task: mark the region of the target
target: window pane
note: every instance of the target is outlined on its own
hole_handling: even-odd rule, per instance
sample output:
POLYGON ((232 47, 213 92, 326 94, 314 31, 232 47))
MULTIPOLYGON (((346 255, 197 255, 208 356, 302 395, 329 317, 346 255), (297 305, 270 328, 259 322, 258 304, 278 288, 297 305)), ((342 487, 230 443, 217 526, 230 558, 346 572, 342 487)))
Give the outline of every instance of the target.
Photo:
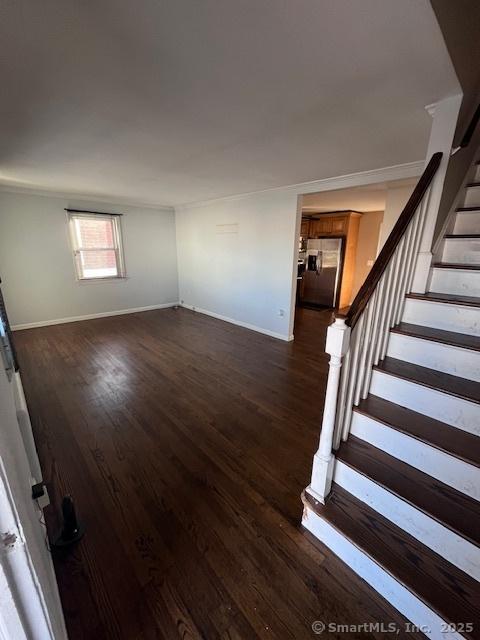
POLYGON ((80 272, 84 278, 99 278, 110 277, 119 275, 117 270, 116 253, 114 250, 92 250, 84 251, 80 250, 78 254, 80 262, 80 272))
POLYGON ((75 222, 76 226, 79 248, 114 248, 114 238, 112 221, 108 219, 80 218, 76 218, 75 222))

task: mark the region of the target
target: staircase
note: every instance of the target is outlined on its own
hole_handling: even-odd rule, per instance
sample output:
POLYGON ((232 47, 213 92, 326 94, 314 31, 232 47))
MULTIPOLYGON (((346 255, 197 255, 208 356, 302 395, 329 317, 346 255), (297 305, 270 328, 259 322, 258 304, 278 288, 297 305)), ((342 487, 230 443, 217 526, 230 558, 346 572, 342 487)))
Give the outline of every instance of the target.
MULTIPOLYGON (((319 494, 310 486, 304 493, 304 526, 324 543, 430 638, 480 638, 480 165, 476 162, 471 170, 472 180, 465 187, 462 205, 456 209, 438 251, 438 260, 433 260, 426 294, 412 293, 407 285, 402 295, 401 312, 387 328, 388 340, 383 357, 371 360, 364 394, 348 396, 348 381, 340 380, 336 422, 349 398, 354 400, 347 431, 342 426, 343 443, 338 436, 330 490, 319 494)), ((383 314, 383 304, 370 311, 370 321, 383 314)), ((372 348, 364 337, 359 353, 372 348)), ((350 355, 349 367, 356 356, 350 355)))

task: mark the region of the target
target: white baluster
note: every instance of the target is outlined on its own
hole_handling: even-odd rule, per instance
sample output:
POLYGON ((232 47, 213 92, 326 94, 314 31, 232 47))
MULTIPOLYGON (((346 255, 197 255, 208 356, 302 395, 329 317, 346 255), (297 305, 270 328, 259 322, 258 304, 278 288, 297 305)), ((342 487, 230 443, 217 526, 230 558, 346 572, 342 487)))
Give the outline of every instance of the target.
MULTIPOLYGON (((419 223, 416 238, 413 258, 409 273, 406 292, 410 293, 412 289, 413 281, 417 263, 417 259, 426 223, 427 213, 429 209, 431 191, 431 187, 429 187, 422 201, 419 214, 419 223)), ((403 308, 402 313, 403 315, 403 308)))
POLYGON ((381 336, 379 333, 381 312, 384 306, 384 292, 387 275, 385 271, 379 281, 376 290, 376 297, 375 310, 373 315, 371 335, 368 346, 368 350, 365 362, 365 371, 363 383, 361 391, 361 398, 364 399, 367 397, 370 385, 372 370, 372 365, 376 348, 381 336))
POLYGON ((341 376, 339 388, 339 392, 337 402, 337 410, 335 427, 333 448, 336 450, 339 446, 343 429, 343 422, 345 414, 346 402, 346 397, 348 388, 348 384, 351 374, 351 366, 352 348, 354 344, 354 338, 355 329, 351 331, 349 348, 343 360, 341 370, 341 376))
POLYGON ((394 309, 391 324, 392 327, 398 324, 398 315, 406 284, 409 260, 414 242, 413 234, 415 227, 413 222, 416 218, 418 212, 416 212, 407 229, 404 235, 404 241, 401 259, 402 267, 399 274, 398 286, 395 293, 394 309))
POLYGON ((393 271, 392 275, 391 288, 389 292, 387 312, 387 321, 384 333, 382 337, 382 345, 380 353, 380 360, 385 357, 388 341, 390 327, 394 310, 394 304, 396 299, 396 295, 398 287, 399 271, 402 268, 401 261, 402 252, 400 250, 403 240, 402 238, 397 248, 394 255, 393 271))
POLYGON ((351 353, 349 379, 348 380, 348 387, 346 395, 343 422, 341 426, 342 435, 342 439, 346 440, 349 434, 355 385, 358 371, 358 364, 360 352, 363 343, 365 319, 365 312, 360 317, 354 330, 354 336, 350 341, 350 349, 351 353))
POLYGON ((354 399, 353 404, 358 407, 365 373, 365 366, 368 349, 369 340, 371 335, 373 318, 376 304, 376 297, 377 290, 375 290, 371 297, 369 302, 364 312, 366 318, 365 323, 363 344, 359 360, 358 373, 355 388, 354 399))
POLYGON ((422 204, 421 204, 410 224, 408 244, 408 250, 405 261, 405 266, 400 288, 398 294, 398 299, 396 303, 396 307, 394 323, 396 326, 401 320, 405 302, 405 296, 408 290, 410 276, 413 270, 412 265, 415 261, 416 252, 419 245, 419 238, 421 225, 422 209, 422 204))
POLYGON ((319 447, 314 457, 311 483, 308 490, 313 497, 323 503, 330 490, 333 472, 334 456, 332 451, 340 376, 342 360, 348 350, 350 338, 350 329, 343 318, 337 318, 327 331, 326 352, 330 354, 329 370, 319 447))
POLYGON ((383 292, 381 310, 381 317, 379 323, 378 335, 373 359, 374 364, 377 365, 379 361, 382 345, 383 337, 387 329, 388 318, 387 313, 391 286, 393 278, 393 268, 395 260, 394 258, 389 264, 385 272, 385 283, 383 292))

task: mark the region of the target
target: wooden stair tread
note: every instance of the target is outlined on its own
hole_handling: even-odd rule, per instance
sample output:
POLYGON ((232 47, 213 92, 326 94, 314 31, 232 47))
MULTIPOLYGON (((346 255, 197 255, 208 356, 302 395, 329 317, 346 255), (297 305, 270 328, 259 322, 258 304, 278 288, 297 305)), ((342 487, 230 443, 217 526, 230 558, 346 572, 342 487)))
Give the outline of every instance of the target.
POLYGON ((475 182, 471 182, 467 184, 466 183, 466 188, 479 187, 480 187, 480 182, 474 181, 475 182))
POLYGON ((417 365, 387 356, 379 364, 374 366, 374 369, 430 388, 435 389, 472 402, 480 403, 480 383, 470 380, 417 365))
POLYGON ((432 328, 424 326, 401 322, 390 331, 398 334, 406 335, 457 347, 480 351, 480 336, 476 336, 432 328))
POLYGON ((466 637, 477 638, 480 627, 480 585, 472 578, 429 549, 424 545, 333 482, 331 493, 325 505, 317 502, 306 492, 306 498, 310 507, 352 543, 420 599, 443 619, 452 624, 468 621, 474 625, 474 632, 466 637))
POLYGON ((464 296, 453 294, 430 292, 422 294, 420 293, 410 293, 406 295, 407 298, 431 301, 464 306, 480 307, 480 297, 464 296))
POLYGON ((446 239, 480 239, 480 234, 476 234, 472 233, 470 234, 448 234, 444 235, 445 240, 446 239))
POLYGON ((456 269, 463 270, 473 270, 475 271, 480 270, 480 264, 460 263, 452 263, 440 262, 436 262, 432 264, 434 268, 456 269))
POLYGON ((476 206, 472 206, 460 207, 456 208, 456 211, 459 212, 465 212, 476 211, 480 211, 480 206, 478 205, 476 206))
POLYGON ((396 430, 406 434, 475 466, 480 467, 480 437, 406 408, 384 399, 370 394, 366 399, 361 401, 358 407, 354 407, 354 411, 371 418, 396 430))
POLYGON ((351 435, 346 443, 342 444, 336 456, 341 461, 435 520, 475 545, 480 546, 480 502, 452 488, 438 480, 390 455, 368 443, 351 435))

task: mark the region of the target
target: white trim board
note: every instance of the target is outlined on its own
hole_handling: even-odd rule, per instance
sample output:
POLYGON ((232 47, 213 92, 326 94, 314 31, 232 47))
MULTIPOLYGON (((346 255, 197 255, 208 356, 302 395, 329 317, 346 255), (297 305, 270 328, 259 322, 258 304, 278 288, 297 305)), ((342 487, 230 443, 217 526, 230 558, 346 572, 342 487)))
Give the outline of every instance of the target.
POLYGON ((176 306, 180 306, 178 301, 142 307, 119 310, 115 310, 79 316, 75 316, 63 318, 42 321, 30 323, 18 324, 11 327, 13 331, 35 328, 54 325, 81 321, 93 319, 120 315, 124 315, 147 311, 168 308, 176 306))
POLYGON ((184 303, 180 303, 179 306, 214 318, 229 323, 270 336, 271 337, 285 341, 293 341, 294 337, 294 334, 289 335, 277 333, 269 330, 222 315, 196 306, 184 303))

